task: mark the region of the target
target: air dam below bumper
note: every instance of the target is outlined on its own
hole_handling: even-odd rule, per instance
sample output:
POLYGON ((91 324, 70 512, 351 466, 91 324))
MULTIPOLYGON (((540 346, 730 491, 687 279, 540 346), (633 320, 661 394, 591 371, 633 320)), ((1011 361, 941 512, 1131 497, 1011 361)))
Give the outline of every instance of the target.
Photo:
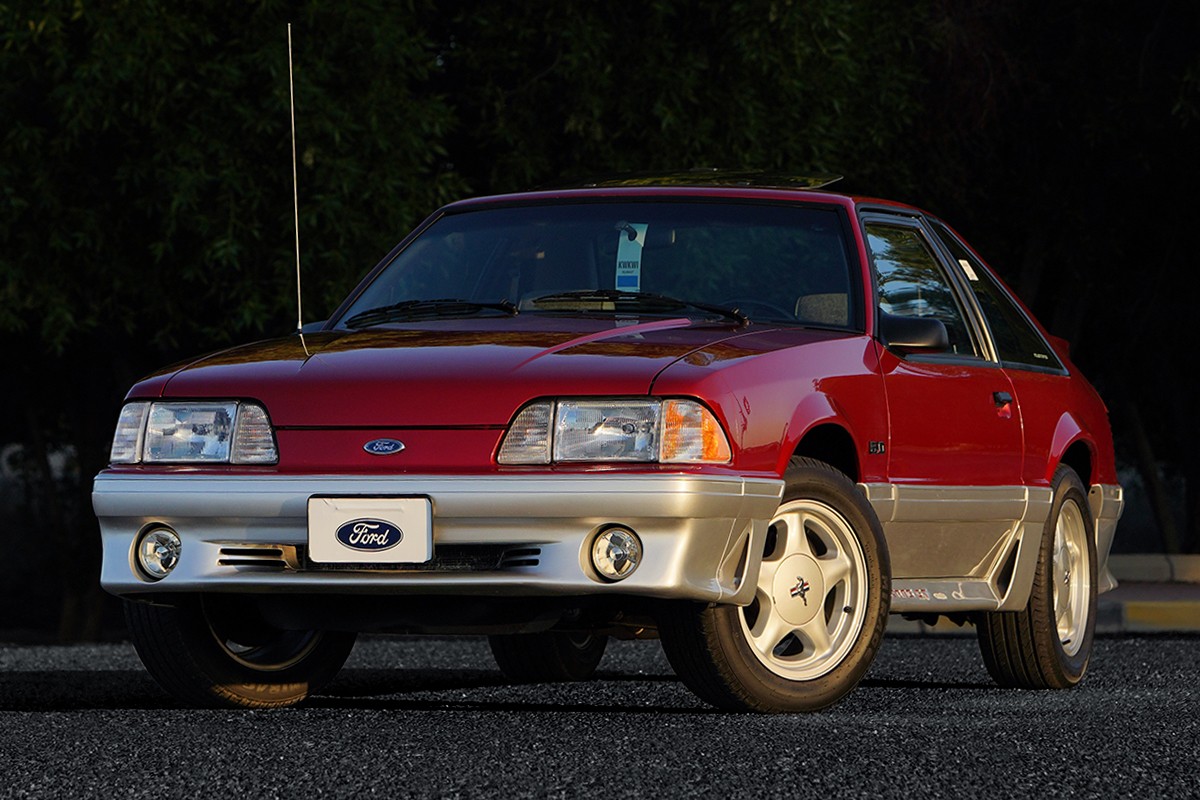
POLYGON ((754 584, 741 576, 756 574, 767 526, 781 500, 782 480, 702 475, 408 476, 221 476, 186 474, 154 475, 105 472, 95 478, 92 502, 100 523, 103 544, 102 587, 117 596, 201 592, 473 595, 522 596, 613 594, 746 604, 751 601, 754 584), (428 497, 432 508, 433 562, 410 565, 318 565, 308 561, 308 502, 312 496, 361 497, 428 497), (613 524, 634 530, 643 544, 643 561, 633 574, 616 584, 601 579, 589 565, 592 537, 613 524), (160 524, 177 532, 182 542, 178 566, 163 580, 151 581, 136 566, 134 549, 140 532, 160 524))

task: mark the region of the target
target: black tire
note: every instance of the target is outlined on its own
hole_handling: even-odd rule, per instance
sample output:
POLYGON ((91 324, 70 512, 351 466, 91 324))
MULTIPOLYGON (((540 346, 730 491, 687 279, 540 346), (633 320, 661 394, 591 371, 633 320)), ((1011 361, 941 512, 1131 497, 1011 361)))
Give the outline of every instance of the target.
POLYGON ((215 708, 269 708, 293 705, 320 690, 335 676, 351 652, 356 635, 352 633, 312 631, 282 631, 263 623, 251 609, 237 606, 231 599, 193 597, 170 606, 131 601, 125 603, 126 620, 140 659, 159 685, 179 701, 191 706, 215 708))
POLYGON ((890 607, 890 564, 881 526, 866 498, 844 474, 824 463, 809 459, 793 459, 787 474, 783 501, 768 531, 755 599, 749 606, 678 604, 659 620, 663 648, 678 677, 702 699, 724 710, 774 712, 816 711, 844 699, 866 673, 881 643, 890 607))
POLYGON ((607 636, 600 635, 554 632, 530 634, 490 635, 488 639, 496 663, 507 678, 515 682, 524 683, 573 682, 586 680, 593 675, 604 653, 608 640, 607 636))
POLYGON ((998 685, 1015 688, 1040 689, 1066 689, 1078 684, 1087 670, 1094 638, 1097 576, 1094 525, 1084 485, 1073 469, 1060 465, 1054 477, 1052 510, 1042 533, 1035 576, 1027 605, 1019 611, 982 613, 977 620, 979 645, 988 671, 998 685))

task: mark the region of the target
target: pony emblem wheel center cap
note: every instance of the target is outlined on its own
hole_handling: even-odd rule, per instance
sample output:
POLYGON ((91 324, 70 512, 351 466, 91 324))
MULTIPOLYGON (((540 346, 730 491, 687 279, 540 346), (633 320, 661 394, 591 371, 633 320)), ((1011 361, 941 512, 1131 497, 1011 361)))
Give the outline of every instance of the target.
POLYGON ((803 600, 805 605, 807 605, 807 594, 811 589, 811 585, 801 576, 797 576, 797 582, 790 591, 792 597, 799 597, 803 600))
POLYGON ((778 568, 772 589, 772 597, 776 609, 785 620, 794 625, 803 625, 811 620, 822 611, 824 598, 826 593, 822 573, 816 560, 807 555, 795 554, 783 559, 778 568))

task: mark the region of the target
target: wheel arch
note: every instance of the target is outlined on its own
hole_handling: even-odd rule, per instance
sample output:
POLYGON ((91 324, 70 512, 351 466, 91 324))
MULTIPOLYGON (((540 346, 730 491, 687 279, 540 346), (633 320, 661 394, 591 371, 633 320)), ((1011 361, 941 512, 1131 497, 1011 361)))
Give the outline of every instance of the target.
MULTIPOLYGON (((855 440, 849 432, 838 420, 826 419, 815 423, 807 428, 787 455, 787 460, 796 457, 806 457, 828 464, 844 474, 852 481, 858 482, 860 474, 860 469, 855 440)), ((781 473, 786 467, 786 461, 781 467, 781 473)))
POLYGON ((1092 486, 1096 456, 1096 445, 1071 414, 1063 414, 1056 428, 1046 469, 1045 479, 1051 483, 1059 465, 1069 466, 1076 472, 1086 487, 1092 486))
POLYGON ((1091 448, 1085 440, 1079 439, 1070 445, 1059 460, 1059 464, 1071 467, 1079 476, 1086 487, 1091 485, 1092 466, 1093 456, 1091 448))

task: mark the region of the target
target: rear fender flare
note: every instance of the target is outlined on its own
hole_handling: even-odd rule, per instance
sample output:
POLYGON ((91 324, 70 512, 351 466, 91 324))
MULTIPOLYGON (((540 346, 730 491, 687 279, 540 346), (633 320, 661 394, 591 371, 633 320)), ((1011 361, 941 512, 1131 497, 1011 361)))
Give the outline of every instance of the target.
MULTIPOLYGON (((1048 459, 1043 476, 1048 485, 1052 483, 1056 471, 1068 449, 1078 442, 1082 442, 1087 447, 1093 464, 1097 457, 1097 448, 1092 438, 1073 415, 1065 411, 1058 420, 1052 440, 1048 459)), ((1079 477, 1087 484, 1093 476, 1085 475, 1079 477)))

